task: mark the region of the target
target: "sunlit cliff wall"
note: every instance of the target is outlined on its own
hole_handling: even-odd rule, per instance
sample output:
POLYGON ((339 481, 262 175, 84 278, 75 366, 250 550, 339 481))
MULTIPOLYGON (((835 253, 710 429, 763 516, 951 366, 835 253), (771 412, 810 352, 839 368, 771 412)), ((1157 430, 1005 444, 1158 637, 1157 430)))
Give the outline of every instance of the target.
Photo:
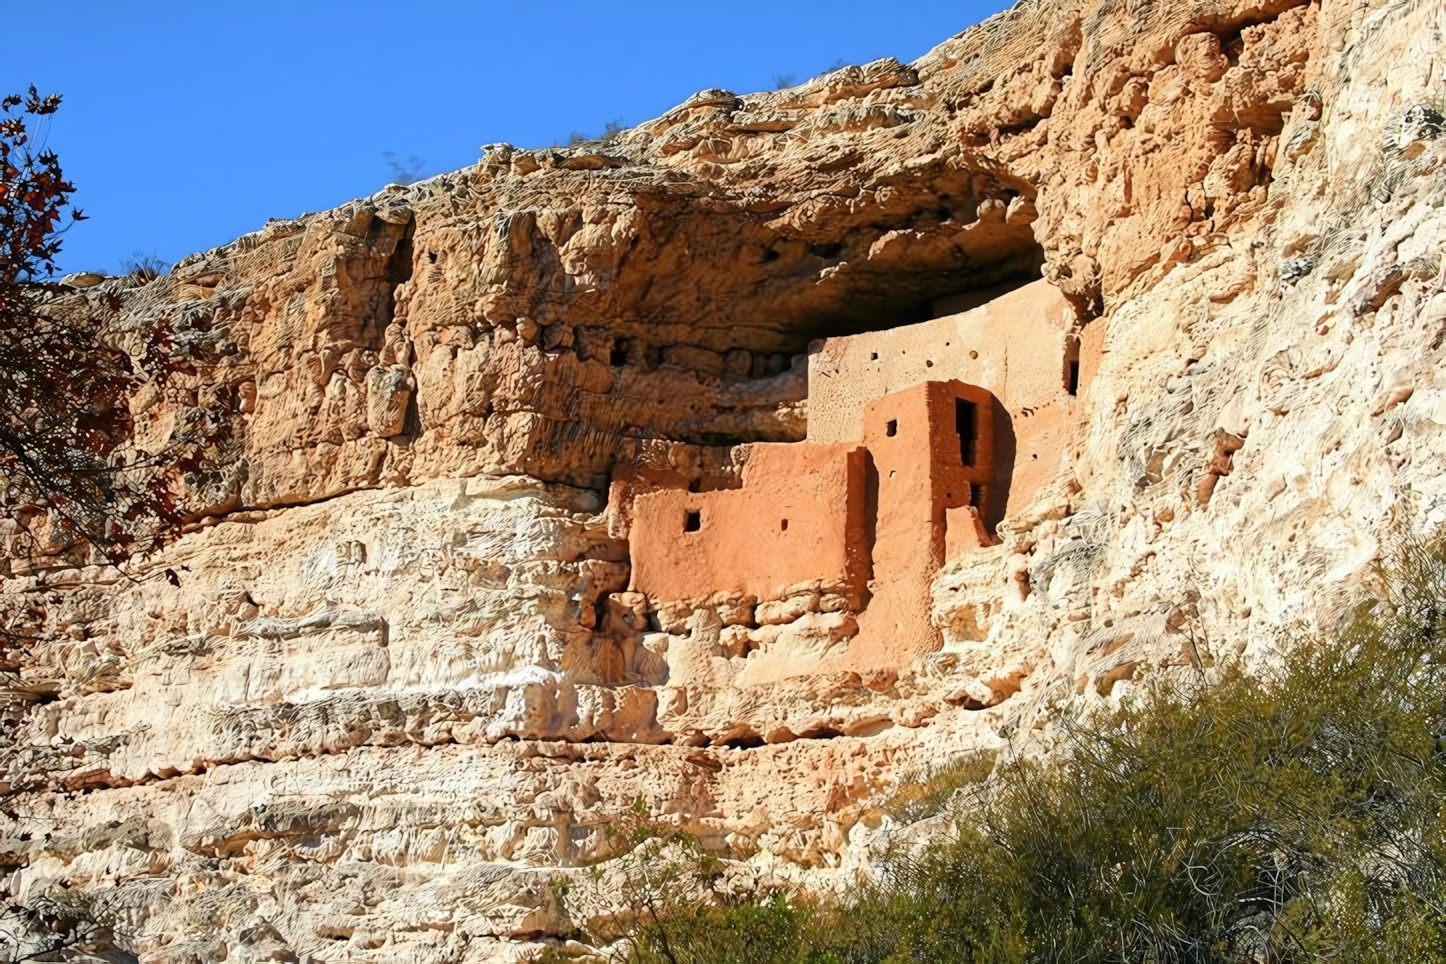
POLYGON ((10 629, 37 637, 21 679, 7 688, 0 751, 0 884, 11 903, 30 904, 62 889, 142 960, 468 961, 514 957, 596 911, 561 900, 550 880, 615 856, 606 828, 636 800, 752 867, 822 885, 858 863, 881 822, 870 804, 896 780, 962 750, 1039 737, 1071 706, 1121 697, 1142 666, 1187 668, 1238 650, 1250 658, 1279 626, 1328 611, 1389 536, 1446 522, 1443 233, 1442 8, 1425 2, 1093 3, 1029 2, 946 41, 912 66, 881 60, 769 94, 707 91, 608 143, 532 151, 492 144, 474 167, 261 229, 139 288, 120 278, 70 294, 56 310, 106 313, 119 340, 162 317, 224 359, 200 378, 148 385, 134 400, 139 446, 154 451, 197 408, 225 414, 232 446, 215 470, 189 480, 199 523, 163 554, 115 573, 55 545, 49 558, 12 558, 0 599, 10 629), (735 484, 740 443, 802 441, 809 433, 809 343, 924 320, 961 295, 1042 275, 1071 301, 1073 326, 1049 353, 1050 380, 1075 341, 1092 370, 1057 423, 1026 504, 1010 503, 994 546, 960 555, 931 586, 942 649, 871 674, 758 672, 751 667, 805 665, 838 643, 838 618, 807 593, 771 614, 716 608, 653 611, 628 591, 626 521, 609 516, 609 479, 622 457, 706 489, 735 484))

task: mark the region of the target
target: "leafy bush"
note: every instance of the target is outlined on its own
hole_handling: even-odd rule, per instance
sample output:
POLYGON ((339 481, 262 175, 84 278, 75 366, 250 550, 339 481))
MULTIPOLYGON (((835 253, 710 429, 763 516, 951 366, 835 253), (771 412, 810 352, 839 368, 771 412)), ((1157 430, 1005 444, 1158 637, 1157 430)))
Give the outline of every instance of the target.
MULTIPOLYGON (((49 121, 62 104, 59 95, 41 96, 34 86, 25 94, 0 97, 0 519, 13 524, 7 547, 10 557, 67 557, 72 565, 104 561, 118 566, 134 555, 160 550, 191 518, 184 501, 187 475, 204 471, 229 434, 230 385, 216 384, 208 394, 218 400, 209 407, 180 407, 172 433, 153 451, 137 450, 130 403, 146 381, 179 386, 206 382, 205 369, 236 348, 189 319, 181 332, 168 314, 152 319, 142 331, 120 334, 107 321, 123 304, 115 286, 91 299, 74 298, 70 288, 52 281, 66 226, 84 218, 70 203, 76 188, 65 178, 58 155, 42 146, 49 121)), ((127 267, 132 287, 147 281, 165 266, 141 258, 127 267)), ((0 649, 0 675, 26 660, 0 649)), ((0 629, 0 640, 16 636, 0 629)))
MULTIPOLYGON (((611 850, 621 856, 570 881, 555 881, 554 894, 574 912, 586 908, 591 917, 587 931, 579 929, 564 937, 587 937, 595 943, 611 943, 610 956, 627 964, 661 961, 683 964, 695 961, 794 961, 801 955, 808 921, 806 904, 787 895, 780 884, 764 880, 735 863, 730 864, 704 848, 696 836, 655 820, 641 799, 606 831, 611 850)), ((540 964, 562 964, 573 959, 566 947, 546 949, 535 959, 540 964)))
POLYGON ((990 776, 995 764, 997 754, 993 751, 982 751, 963 755, 948 761, 923 773, 901 779, 899 787, 881 809, 898 823, 906 825, 932 817, 943 811, 961 789, 983 782, 990 776))
POLYGON ((137 250, 130 258, 122 261, 120 271, 121 276, 129 277, 138 285, 142 285, 165 275, 171 270, 171 266, 153 252, 149 254, 137 250))
POLYGON ((621 118, 604 122, 602 134, 594 138, 583 132, 574 130, 569 134, 568 146, 573 148, 590 147, 605 147, 615 142, 624 130, 621 118))
MULTIPOLYGON (((921 845, 899 840, 874 859, 875 875, 833 899, 766 891, 742 900, 682 900, 635 919, 628 933, 626 958, 639 964, 725 962, 1121 962, 1446 961, 1446 620, 1446 542, 1406 547, 1377 578, 1372 595, 1329 632, 1300 635, 1283 646, 1263 673, 1228 666, 1214 677, 1147 674, 1137 697, 1114 709, 1066 722, 1064 742, 1045 758, 1002 758, 987 781, 977 782, 977 760, 957 768, 957 790, 937 820, 944 829, 921 845)), ((929 786, 899 805, 912 815, 938 808, 943 786, 929 786)))

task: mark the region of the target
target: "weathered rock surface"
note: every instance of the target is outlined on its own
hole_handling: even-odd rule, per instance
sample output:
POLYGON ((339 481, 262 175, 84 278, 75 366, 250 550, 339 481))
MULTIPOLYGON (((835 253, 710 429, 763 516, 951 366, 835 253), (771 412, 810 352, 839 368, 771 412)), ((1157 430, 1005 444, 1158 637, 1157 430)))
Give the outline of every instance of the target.
POLYGON ((1202 0, 1192 5, 1040 2, 1022 4, 945 42, 917 63, 852 66, 774 94, 708 91, 603 145, 532 151, 492 144, 475 167, 262 229, 139 288, 115 279, 79 288, 57 310, 110 312, 120 338, 163 316, 223 359, 203 376, 148 386, 132 403, 147 452, 199 410, 223 413, 234 429, 224 462, 187 482, 201 522, 167 552, 119 574, 70 555, 11 559, 0 597, 9 628, 35 637, 30 665, 6 684, 0 755, 0 887, 18 905, 64 889, 143 961, 511 959, 570 925, 551 878, 614 856, 605 827, 637 799, 741 860, 819 883, 855 863, 878 822, 868 803, 898 778, 961 751, 1040 731, 1070 707, 1123 695, 1142 666, 1189 668, 1236 650, 1250 656, 1282 624, 1319 617, 1391 536, 1446 522, 1446 308, 1442 8, 1420 2, 1202 0), (607 504, 619 458, 716 486, 737 475, 737 443, 801 441, 808 431, 808 345, 816 338, 885 329, 948 312, 1040 273, 1075 301, 1079 339, 1100 352, 1049 465, 1031 469, 1032 498, 999 523, 1000 544, 966 554, 942 571, 932 591, 944 649, 875 674, 793 674, 847 634, 816 589, 753 611, 742 600, 656 613, 627 591, 627 520, 607 504))

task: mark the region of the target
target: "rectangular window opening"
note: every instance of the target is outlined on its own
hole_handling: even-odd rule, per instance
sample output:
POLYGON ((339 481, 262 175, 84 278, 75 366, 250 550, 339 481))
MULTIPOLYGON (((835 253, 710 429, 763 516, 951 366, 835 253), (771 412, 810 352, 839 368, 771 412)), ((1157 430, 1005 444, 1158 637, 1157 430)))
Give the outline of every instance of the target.
POLYGON ((684 531, 691 532, 700 530, 701 526, 701 511, 687 511, 685 519, 684 531))
POLYGON ((898 424, 897 420, 889 420, 886 425, 886 435, 889 437, 897 436, 898 424))
POLYGON ((971 483, 970 498, 969 505, 977 509, 981 508, 985 501, 984 486, 971 483))
POLYGON ((1078 392, 1080 373, 1080 342, 1078 337, 1070 336, 1066 341, 1065 364, 1065 385, 1067 392, 1070 396, 1076 396, 1078 392))
POLYGON ((975 403, 962 399, 956 399, 955 410, 956 431, 959 437, 961 463, 965 466, 974 466, 976 457, 977 431, 977 407, 975 403))

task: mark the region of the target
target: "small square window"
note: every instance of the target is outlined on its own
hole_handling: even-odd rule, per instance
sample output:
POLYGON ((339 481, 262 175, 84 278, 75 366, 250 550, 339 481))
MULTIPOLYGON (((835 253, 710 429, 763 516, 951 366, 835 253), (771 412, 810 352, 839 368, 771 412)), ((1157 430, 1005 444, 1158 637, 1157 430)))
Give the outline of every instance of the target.
POLYGON ((691 532, 700 530, 701 526, 701 515, 700 511, 687 511, 685 519, 684 531, 691 532))
POLYGON ((889 437, 893 437, 897 435, 898 427, 898 420, 889 420, 886 425, 886 435, 889 437))

